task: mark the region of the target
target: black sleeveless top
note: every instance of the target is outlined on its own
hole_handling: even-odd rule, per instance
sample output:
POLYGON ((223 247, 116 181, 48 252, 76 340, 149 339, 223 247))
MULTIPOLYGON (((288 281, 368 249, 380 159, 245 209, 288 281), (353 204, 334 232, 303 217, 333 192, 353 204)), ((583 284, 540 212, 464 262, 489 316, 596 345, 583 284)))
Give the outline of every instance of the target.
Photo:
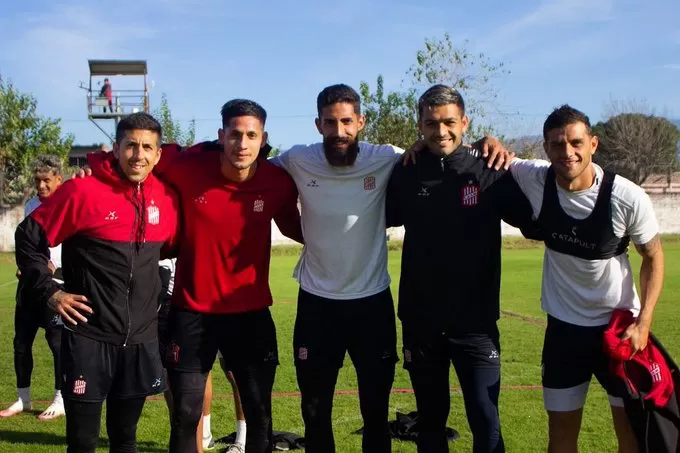
POLYGON ((556 187, 554 170, 551 166, 547 172, 541 209, 537 222, 546 246, 555 251, 588 260, 605 260, 626 252, 630 240, 629 236, 618 237, 614 234, 612 222, 611 196, 615 174, 605 171, 594 208, 588 217, 581 219, 575 219, 566 214, 560 204, 556 187))

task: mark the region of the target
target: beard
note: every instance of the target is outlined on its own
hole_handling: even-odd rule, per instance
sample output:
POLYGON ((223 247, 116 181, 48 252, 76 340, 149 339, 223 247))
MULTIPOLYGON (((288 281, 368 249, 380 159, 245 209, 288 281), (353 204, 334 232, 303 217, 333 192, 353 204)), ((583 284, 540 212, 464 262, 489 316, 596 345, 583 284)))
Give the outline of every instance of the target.
POLYGON ((359 143, 357 139, 339 138, 323 138, 323 145, 324 153, 328 162, 332 166, 349 166, 353 165, 359 152, 359 143))

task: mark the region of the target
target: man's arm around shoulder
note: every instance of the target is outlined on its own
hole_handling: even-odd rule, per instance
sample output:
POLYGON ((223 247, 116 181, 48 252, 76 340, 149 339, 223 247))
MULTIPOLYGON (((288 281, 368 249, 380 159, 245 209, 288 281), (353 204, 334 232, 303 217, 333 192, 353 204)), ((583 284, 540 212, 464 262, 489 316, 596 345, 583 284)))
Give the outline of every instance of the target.
MULTIPOLYGON (((404 206, 405 200, 402 196, 403 192, 403 187, 406 175, 410 170, 399 163, 393 168, 388 184, 386 199, 386 227, 397 227, 404 225, 404 206)), ((410 168, 418 164, 411 163, 410 168)))
POLYGON ((527 239, 542 240, 542 238, 534 218, 533 208, 529 200, 509 171, 505 171, 493 184, 492 194, 499 213, 502 220, 511 225, 520 229, 522 233, 527 239))
POLYGON ((165 239, 162 247, 160 256, 161 260, 165 259, 176 258, 179 250, 181 221, 181 209, 180 198, 178 194, 171 185, 159 181, 160 186, 163 193, 162 197, 165 205, 163 210, 163 214, 162 218, 165 223, 165 239))
POLYGON ((298 192, 292 178, 286 174, 281 179, 284 192, 283 200, 278 213, 274 217, 276 224, 283 235, 299 243, 304 244, 304 240, 302 231, 300 213, 298 209, 298 192))

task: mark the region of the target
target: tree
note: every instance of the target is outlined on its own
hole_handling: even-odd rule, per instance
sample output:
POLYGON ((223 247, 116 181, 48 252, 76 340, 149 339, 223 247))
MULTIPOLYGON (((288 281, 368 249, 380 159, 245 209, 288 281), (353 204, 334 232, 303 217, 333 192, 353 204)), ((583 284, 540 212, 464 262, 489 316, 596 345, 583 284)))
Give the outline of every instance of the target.
POLYGON ((610 118, 604 123, 600 122, 593 127, 593 133, 599 137, 599 146, 593 160, 604 168, 612 170, 640 185, 651 175, 670 171, 676 159, 676 155, 680 138, 680 130, 666 118, 640 113, 622 113, 610 118))
POLYGON ((365 140, 374 143, 387 143, 404 148, 410 146, 419 136, 417 121, 417 100, 413 89, 405 93, 391 92, 385 96, 383 76, 378 75, 375 93, 371 93, 368 83, 362 81, 360 85, 360 92, 363 110, 366 117, 366 125, 362 133, 365 140))
POLYGON ((0 193, 2 206, 12 206, 22 204, 29 198, 32 192, 32 178, 30 165, 34 158, 41 154, 53 154, 58 156, 62 159, 65 167, 68 163, 68 157, 73 141, 73 136, 69 134, 62 136, 60 120, 47 118, 37 114, 37 100, 31 95, 22 93, 15 88, 11 81, 4 81, 0 74, 0 193))
POLYGON ((277 145, 276 147, 272 147, 267 157, 269 158, 278 156, 281 154, 282 150, 282 145, 277 145))
POLYGON ((508 150, 516 153, 518 158, 527 159, 546 159, 547 157, 543 148, 543 138, 540 136, 525 136, 508 140, 506 144, 508 150))
POLYGON ((470 120, 470 124, 467 134, 473 140, 494 132, 493 126, 483 126, 481 122, 488 116, 489 111, 495 108, 494 104, 497 98, 497 92, 493 84, 493 79, 499 76, 510 74, 502 62, 494 62, 482 53, 475 54, 469 50, 467 39, 459 48, 454 44, 447 32, 442 39, 426 39, 424 47, 416 53, 417 62, 409 68, 407 74, 411 79, 411 83, 414 88, 425 89, 432 85, 440 83, 448 85, 460 90, 465 100, 466 110, 470 120))
POLYGON ((162 93, 161 100, 159 107, 153 114, 161 124, 163 133, 162 143, 177 143, 186 146, 193 145, 196 140, 196 123, 195 119, 190 120, 188 129, 184 130, 180 122, 173 119, 171 111, 168 103, 166 94, 162 93))

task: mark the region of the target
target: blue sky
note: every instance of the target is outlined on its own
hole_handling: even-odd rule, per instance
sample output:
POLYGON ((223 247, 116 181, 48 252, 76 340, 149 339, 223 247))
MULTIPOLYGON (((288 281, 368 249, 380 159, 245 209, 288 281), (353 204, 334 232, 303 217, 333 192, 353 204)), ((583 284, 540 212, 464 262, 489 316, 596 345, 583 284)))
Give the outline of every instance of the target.
MULTIPOLYGON (((249 97, 263 104, 270 116, 267 126, 272 144, 287 146, 319 140, 314 124, 316 94, 325 86, 342 81, 357 88, 363 79, 374 85, 377 74, 383 74, 388 89, 398 89, 425 38, 440 37, 447 31, 456 43, 469 39, 470 49, 505 63, 511 73, 494 81, 499 95, 494 115, 490 120, 504 133, 511 136, 540 133, 542 121, 552 108, 566 102, 588 113, 594 122, 605 116, 609 99, 645 99, 652 110, 680 118, 680 1, 674 0, 483 0, 475 2, 454 2, 442 0, 345 0, 341 2, 290 0, 234 2, 229 0, 122 0, 110 2, 26 0, 19 2, 4 2, 0 10, 0 75, 13 81, 18 88, 37 96, 41 114, 63 119, 63 130, 74 133, 78 144, 101 142, 106 138, 87 120, 85 97, 78 84, 88 79, 87 59, 147 59, 154 87, 151 93, 152 108, 166 92, 174 117, 184 122, 196 117, 199 138, 214 138, 219 125, 219 109, 226 100, 236 97, 249 97)), ((114 89, 127 86, 121 78, 112 79, 114 89)))

